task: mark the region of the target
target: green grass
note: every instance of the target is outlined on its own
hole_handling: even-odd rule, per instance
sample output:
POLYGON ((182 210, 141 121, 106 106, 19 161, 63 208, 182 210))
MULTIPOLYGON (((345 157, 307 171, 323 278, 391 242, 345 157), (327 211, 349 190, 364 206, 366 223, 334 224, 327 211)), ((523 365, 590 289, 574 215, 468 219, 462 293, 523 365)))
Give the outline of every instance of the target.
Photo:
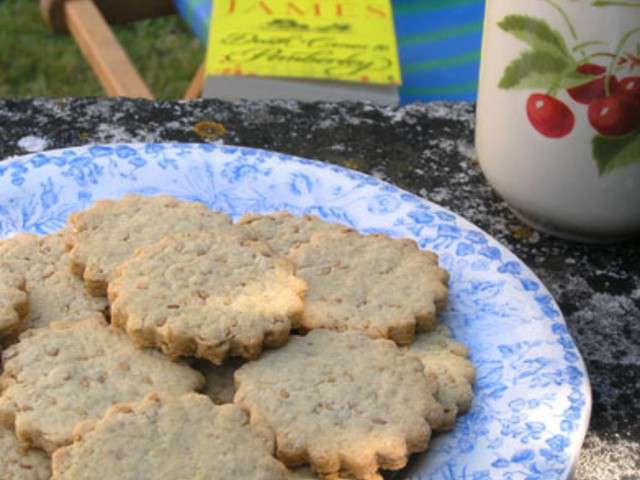
MULTIPOLYGON (((0 97, 45 96, 93 96, 105 94, 78 47, 70 36, 50 33, 40 15, 37 0, 0 0, 0 97)), ((199 63, 204 59, 205 49, 176 15, 162 18, 140 21, 130 25, 114 27, 115 34, 129 55, 155 96, 163 99, 180 98, 187 87, 199 63)))

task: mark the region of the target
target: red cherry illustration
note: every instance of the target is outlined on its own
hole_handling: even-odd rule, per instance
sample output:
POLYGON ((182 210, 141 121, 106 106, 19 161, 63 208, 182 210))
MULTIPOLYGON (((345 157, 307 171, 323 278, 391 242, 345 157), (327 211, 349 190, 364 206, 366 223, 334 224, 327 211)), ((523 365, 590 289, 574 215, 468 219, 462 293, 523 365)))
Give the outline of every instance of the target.
POLYGON ((573 113, 566 104, 554 97, 543 94, 538 93, 530 95, 526 108, 528 118, 532 125, 538 132, 547 137, 554 138, 560 138, 569 134, 573 129, 575 122, 575 118, 573 113))
POLYGON ((640 126, 640 100, 636 96, 622 93, 595 100, 589 105, 588 112, 589 121, 594 129, 599 133, 606 136, 621 136, 631 132, 640 126))
POLYGON ((590 75, 603 75, 606 71, 606 67, 596 64, 587 63, 589 64, 584 64, 579 66, 576 70, 580 73, 590 75))
MULTIPOLYGON (((568 89, 567 91, 573 100, 580 103, 589 105, 593 100, 606 96, 605 84, 606 76, 604 75, 606 68, 596 64, 582 64, 577 69, 578 72, 586 75, 603 75, 580 86, 578 86, 568 89)), ((609 84, 612 92, 617 88, 617 78, 614 76, 609 76, 609 84)))
POLYGON ((635 56, 630 54, 625 58, 621 58, 619 62, 618 61, 618 65, 623 65, 629 62, 631 62, 630 63, 629 67, 634 68, 640 65, 640 56, 635 56))
POLYGON ((627 77, 620 81, 618 86, 616 89, 616 93, 624 92, 629 94, 640 95, 640 76, 631 76, 627 77))

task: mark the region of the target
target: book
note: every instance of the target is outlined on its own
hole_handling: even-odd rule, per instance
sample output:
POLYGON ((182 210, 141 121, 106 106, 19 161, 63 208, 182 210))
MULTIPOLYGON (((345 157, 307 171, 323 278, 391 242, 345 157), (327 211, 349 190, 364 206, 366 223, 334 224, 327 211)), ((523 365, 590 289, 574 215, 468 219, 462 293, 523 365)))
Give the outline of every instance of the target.
POLYGON ((395 105, 399 102, 398 87, 401 82, 400 68, 390 0, 263 0, 215 0, 210 31, 203 96, 232 100, 292 99, 310 101, 366 100, 381 104, 395 105))

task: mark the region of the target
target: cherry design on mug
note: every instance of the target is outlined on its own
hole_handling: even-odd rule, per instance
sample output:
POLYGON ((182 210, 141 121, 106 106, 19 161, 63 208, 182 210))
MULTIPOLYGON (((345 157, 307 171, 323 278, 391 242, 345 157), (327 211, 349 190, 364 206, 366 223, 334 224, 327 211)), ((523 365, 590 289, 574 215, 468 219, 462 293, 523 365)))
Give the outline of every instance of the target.
POLYGON ((592 63, 588 63, 579 66, 576 70, 578 73, 586 75, 598 75, 598 78, 581 85, 566 90, 573 100, 579 103, 588 105, 594 100, 602 98, 606 96, 606 89, 605 82, 609 81, 609 88, 614 91, 617 86, 617 78, 614 76, 605 77, 606 67, 592 63))
POLYGON ((617 90, 626 93, 636 95, 640 95, 640 76, 630 76, 625 78, 621 81, 617 90))
POLYGON ((588 106, 588 118, 592 127, 601 135, 614 137, 627 135, 640 127, 640 76, 630 76, 611 84, 611 95, 593 100, 588 106))
POLYGON ((528 118, 533 127, 540 133, 545 136, 551 138, 560 138, 566 136, 572 131, 575 124, 575 117, 573 113, 567 105, 556 98, 549 95, 538 93, 531 94, 527 102, 526 109, 528 118))
POLYGON ((588 118, 591 125, 596 131, 602 135, 609 136, 621 136, 629 134, 640 127, 640 98, 633 95, 618 91, 613 95, 595 100, 588 106, 588 118))
MULTIPOLYGON (((552 5, 562 14, 560 19, 570 37, 550 25, 546 19, 524 14, 508 14, 497 24, 501 29, 525 44, 527 48, 507 65, 499 82, 499 88, 529 90, 525 108, 526 119, 536 133, 551 141, 558 141, 574 134, 581 136, 571 141, 590 141, 593 157, 599 174, 604 175, 633 163, 640 163, 640 77, 636 69, 640 68, 640 25, 622 33, 616 45, 610 49, 605 42, 594 39, 580 39, 569 15, 556 3, 552 5), (593 138, 586 140, 584 126, 593 131, 593 138)), ((606 9, 606 3, 598 6, 606 9)))

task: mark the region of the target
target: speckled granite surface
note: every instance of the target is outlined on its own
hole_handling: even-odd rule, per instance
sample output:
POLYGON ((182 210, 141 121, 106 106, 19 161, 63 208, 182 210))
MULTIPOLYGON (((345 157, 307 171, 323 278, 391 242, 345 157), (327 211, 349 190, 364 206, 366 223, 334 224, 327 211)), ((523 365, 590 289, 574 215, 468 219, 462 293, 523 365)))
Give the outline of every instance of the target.
POLYGON ((189 102, 153 102, 118 99, 0 100, 0 158, 41 150, 101 142, 221 141, 225 143, 270 149, 336 163, 375 175, 451 209, 497 238, 523 259, 545 283, 557 299, 588 366, 594 394, 594 405, 591 425, 576 474, 577 480, 640 480, 640 242, 611 246, 585 246, 554 239, 526 228, 515 218, 487 184, 474 158, 473 140, 474 110, 471 104, 440 104, 414 105, 399 109, 382 109, 362 104, 326 105, 275 102, 266 104, 232 104, 208 100, 189 102), (224 124, 225 134, 220 138, 219 129, 207 121, 224 124))

